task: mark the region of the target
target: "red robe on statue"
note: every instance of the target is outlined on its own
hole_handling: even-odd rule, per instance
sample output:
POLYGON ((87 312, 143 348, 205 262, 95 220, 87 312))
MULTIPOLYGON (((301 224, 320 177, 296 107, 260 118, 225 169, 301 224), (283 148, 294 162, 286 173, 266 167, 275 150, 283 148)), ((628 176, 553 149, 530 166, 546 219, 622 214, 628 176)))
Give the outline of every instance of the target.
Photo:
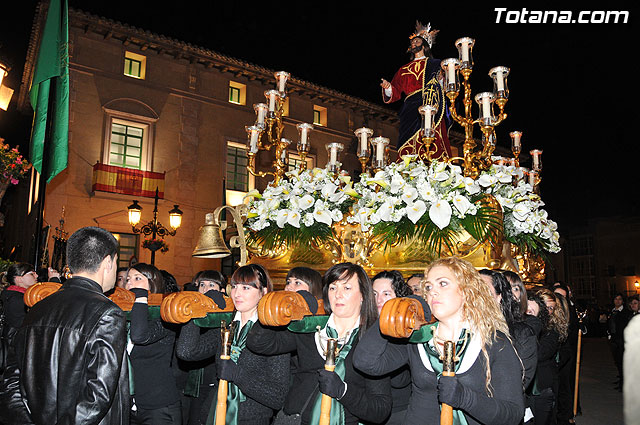
POLYGON ((438 77, 441 60, 432 58, 423 58, 412 61, 400 68, 396 73, 391 82, 391 96, 387 96, 383 88, 383 102, 390 103, 400 100, 403 94, 406 96, 403 105, 399 114, 400 122, 398 145, 399 158, 408 154, 415 154, 426 160, 426 151, 421 139, 422 117, 418 110, 421 105, 429 104, 437 107, 438 111, 434 118, 435 122, 436 138, 430 149, 432 159, 437 159, 444 155, 450 158, 451 152, 447 134, 447 126, 444 117, 446 110, 446 101, 438 77))

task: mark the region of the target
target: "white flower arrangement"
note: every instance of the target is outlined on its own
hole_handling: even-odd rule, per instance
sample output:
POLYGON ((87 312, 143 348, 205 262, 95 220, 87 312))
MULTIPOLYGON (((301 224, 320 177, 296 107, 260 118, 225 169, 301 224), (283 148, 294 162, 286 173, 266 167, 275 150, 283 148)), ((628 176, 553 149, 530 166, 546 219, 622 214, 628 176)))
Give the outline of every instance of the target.
POLYGON ((332 224, 342 221, 353 203, 352 183, 349 176, 335 175, 326 169, 315 168, 310 170, 295 170, 290 172, 275 186, 269 185, 261 194, 257 191, 251 191, 246 196, 251 198, 248 208, 247 225, 250 230, 257 233, 266 232, 261 239, 275 245, 290 242, 293 238, 298 242, 305 242, 309 240, 318 240, 330 233, 332 224))
POLYGON ((482 173, 478 179, 483 191, 494 195, 502 207, 504 215, 503 221, 505 238, 516 245, 528 244, 530 248, 556 253, 560 251, 559 236, 556 222, 548 218, 548 212, 541 208, 545 205, 540 196, 534 193, 532 186, 528 184, 515 166, 509 166, 493 165, 489 170, 482 173), (517 184, 511 184, 515 180, 517 184), (543 246, 531 246, 535 244, 543 246))
POLYGON ((275 186, 268 186, 263 193, 251 192, 247 225, 261 240, 278 244, 285 242, 316 240, 331 236, 331 225, 344 221, 359 225, 363 231, 380 235, 390 243, 417 235, 437 248, 441 242, 451 243, 451 235, 464 228, 475 237, 484 238, 496 226, 503 226, 505 238, 515 244, 540 253, 560 251, 557 223, 549 219, 541 199, 513 166, 494 165, 475 179, 465 177, 460 166, 443 162, 424 163, 408 155, 402 161, 390 164, 372 177, 364 173, 355 185, 349 176, 333 174, 326 169, 316 169, 290 172, 275 186), (493 195, 502 209, 503 223, 498 222, 496 211, 482 202, 486 195, 493 195))

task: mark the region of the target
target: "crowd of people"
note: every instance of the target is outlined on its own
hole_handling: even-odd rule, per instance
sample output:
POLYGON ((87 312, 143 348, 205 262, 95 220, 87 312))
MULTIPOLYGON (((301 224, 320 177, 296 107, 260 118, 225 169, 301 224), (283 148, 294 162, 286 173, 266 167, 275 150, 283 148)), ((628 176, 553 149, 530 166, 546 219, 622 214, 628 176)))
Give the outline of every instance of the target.
MULTIPOLYGON (((290 269, 283 290, 298 292, 314 314, 321 300, 326 314, 306 329, 263 325, 258 319, 258 305, 262 297, 274 290, 268 271, 257 263, 239 267, 228 279, 216 270, 201 270, 182 290, 199 291, 224 310, 229 295, 234 307, 230 358, 222 358, 220 329, 200 327, 192 320, 182 326, 165 322, 148 307, 149 294, 165 294, 181 290, 171 274, 143 262, 118 269, 117 242, 109 232, 99 228, 81 228, 68 239, 67 259, 73 276, 63 281, 60 289, 27 309, 22 298, 25 290, 38 281, 34 268, 25 262, 11 265, 3 277, 2 306, 7 353, 2 360, 2 383, 0 387, 0 424, 129 424, 213 425, 223 415, 225 424, 318 424, 324 395, 331 398, 330 425, 439 423, 443 406, 450 406, 454 424, 568 424, 573 422, 574 385, 579 322, 570 288, 561 283, 528 291, 517 273, 500 270, 477 270, 467 261, 454 257, 435 260, 423 273, 405 278, 398 270, 383 271, 370 278, 361 266, 350 263, 336 264, 323 274, 304 266, 290 269), (434 318, 423 338, 393 339, 381 332, 381 310, 393 298, 412 298, 418 302, 427 320, 434 318), (115 285, 128 289, 136 297, 130 312, 124 312, 106 297, 115 285), (444 370, 442 359, 445 344, 453 341, 455 353, 454 371, 444 370), (338 340, 334 371, 325 369, 327 340, 338 340), (226 410, 218 411, 218 386, 227 386, 226 410)), ((620 299, 610 321, 611 346, 615 361, 622 360, 621 333, 632 314, 620 299)), ((61 281, 58 272, 50 269, 46 280, 61 281)))

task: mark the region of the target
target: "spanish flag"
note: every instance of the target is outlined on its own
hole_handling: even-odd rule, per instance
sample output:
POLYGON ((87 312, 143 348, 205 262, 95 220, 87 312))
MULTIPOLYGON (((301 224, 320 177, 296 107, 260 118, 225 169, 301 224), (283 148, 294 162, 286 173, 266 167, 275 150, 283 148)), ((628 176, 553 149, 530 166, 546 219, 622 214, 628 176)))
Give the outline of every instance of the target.
POLYGON ((93 168, 93 183, 92 190, 123 194, 127 195, 147 197, 151 198, 155 197, 155 191, 158 187, 158 197, 163 200, 164 194, 165 173, 144 171, 96 163, 93 168))

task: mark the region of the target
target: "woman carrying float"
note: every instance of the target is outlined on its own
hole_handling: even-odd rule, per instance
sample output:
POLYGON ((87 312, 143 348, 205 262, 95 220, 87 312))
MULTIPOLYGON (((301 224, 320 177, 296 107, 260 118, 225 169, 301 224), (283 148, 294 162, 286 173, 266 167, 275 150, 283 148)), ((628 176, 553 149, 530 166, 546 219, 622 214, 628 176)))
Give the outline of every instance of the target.
MULTIPOLYGON (((313 316, 295 323, 295 327, 270 327, 260 324, 254 326, 249 336, 247 346, 252 351, 265 355, 272 355, 297 352, 298 367, 282 411, 275 420, 274 424, 318 424, 321 416, 323 395, 331 398, 329 424, 334 425, 357 424, 361 422, 381 423, 388 415, 392 406, 388 378, 375 379, 361 373, 353 368, 353 353, 363 333, 377 319, 377 311, 369 278, 361 267, 350 263, 341 263, 330 268, 323 277, 323 296, 325 309, 330 316, 313 316), (325 370, 328 340, 338 340, 334 371, 325 370)), ((307 293, 305 300, 312 294, 307 293)))
MULTIPOLYGON (((258 355, 246 349, 247 334, 257 321, 257 309, 260 299, 272 289, 272 283, 265 269, 259 265, 253 264, 238 268, 231 277, 231 297, 236 310, 232 325, 230 359, 221 359, 222 346, 221 335, 215 328, 202 333, 199 327, 191 321, 183 327, 177 345, 177 356, 188 361, 198 361, 214 358, 217 365, 218 385, 228 385, 226 400, 217 400, 226 406, 226 413, 218 412, 215 395, 219 393, 217 386, 210 394, 210 398, 203 407, 201 415, 201 423, 208 425, 219 423, 238 425, 270 425, 274 412, 282 407, 289 383, 289 355, 267 356, 258 355), (216 418, 220 414, 224 414, 226 418, 216 418)), ((211 297, 221 309, 222 296, 210 291, 205 294, 211 297)))
POLYGON ((489 289, 471 264, 454 256, 434 261, 427 269, 423 287, 428 306, 424 304, 422 308, 429 317, 429 308, 438 321, 431 326, 425 325, 408 340, 392 339, 382 336, 380 328, 386 329, 386 324, 381 321, 399 320, 397 314, 387 314, 384 307, 380 321, 366 333, 355 351, 354 366, 366 373, 374 375, 385 375, 409 363, 412 380, 412 394, 404 424, 438 423, 442 411, 452 411, 450 418, 454 424, 518 425, 522 419, 524 410, 521 363, 509 339, 508 328, 498 305, 493 299, 489 289), (453 365, 443 363, 445 349, 455 352, 453 365))

